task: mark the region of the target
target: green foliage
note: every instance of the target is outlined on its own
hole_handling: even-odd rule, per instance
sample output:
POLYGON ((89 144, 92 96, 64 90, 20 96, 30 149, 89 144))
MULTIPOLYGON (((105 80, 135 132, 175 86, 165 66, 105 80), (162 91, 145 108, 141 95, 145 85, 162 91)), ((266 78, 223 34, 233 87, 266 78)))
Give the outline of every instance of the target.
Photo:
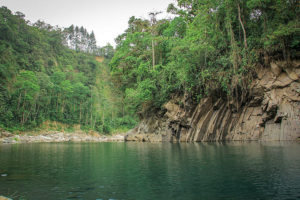
POLYGON ((264 56, 289 61, 299 58, 299 23, 300 9, 297 1, 271 0, 251 0, 247 1, 233 0, 177 0, 177 4, 168 6, 169 12, 175 14, 175 18, 158 20, 155 13, 150 20, 131 17, 128 22, 128 29, 116 39, 116 50, 109 44, 101 48, 97 48, 94 33, 88 33, 85 28, 73 26, 63 29, 55 27, 40 21, 30 26, 21 13, 13 14, 5 7, 0 8, 0 119, 2 126, 9 129, 24 129, 38 126, 46 120, 62 122, 70 125, 79 124, 86 130, 93 129, 106 133, 134 127, 137 122, 137 113, 143 112, 147 109, 158 109, 174 95, 188 94, 195 102, 208 95, 218 95, 225 98, 233 94, 236 87, 246 88, 254 73, 253 68, 264 56), (95 61, 95 55, 99 56, 95 61))
POLYGON ((261 59, 261 55, 278 57, 287 61, 298 56, 297 51, 299 47, 299 22, 300 10, 297 1, 269 0, 260 1, 256 0, 243 1, 231 0, 220 1, 216 0, 177 0, 177 5, 171 4, 167 10, 176 16, 171 20, 147 20, 131 17, 128 23, 128 29, 116 39, 117 43, 116 51, 110 63, 114 79, 119 82, 120 88, 124 95, 124 99, 128 113, 136 113, 142 111, 146 108, 159 108, 164 103, 169 100, 172 95, 187 93, 195 100, 211 94, 216 94, 224 96, 230 96, 235 87, 248 87, 241 79, 243 78, 250 81, 253 73, 253 66, 261 59))
MULTIPOLYGON (((69 127, 67 131, 74 131, 73 125, 80 124, 84 130, 97 129, 101 132, 109 133, 114 129, 121 128, 124 124, 120 123, 112 123, 122 118, 121 105, 121 100, 114 97, 118 91, 111 82, 109 68, 104 63, 100 63, 95 60, 95 54, 103 55, 106 59, 110 59, 114 53, 113 47, 109 44, 99 49, 96 45, 96 42, 94 33, 89 33, 82 27, 76 27, 72 26, 65 29, 54 27, 41 21, 36 22, 33 26, 29 25, 24 19, 24 15, 19 13, 15 14, 5 7, 0 7, 0 14, 0 123, 2 127, 11 131, 31 129, 41 125, 46 121, 54 121, 64 123, 69 127)), ((54 128, 58 130, 63 128, 59 125, 54 128)))

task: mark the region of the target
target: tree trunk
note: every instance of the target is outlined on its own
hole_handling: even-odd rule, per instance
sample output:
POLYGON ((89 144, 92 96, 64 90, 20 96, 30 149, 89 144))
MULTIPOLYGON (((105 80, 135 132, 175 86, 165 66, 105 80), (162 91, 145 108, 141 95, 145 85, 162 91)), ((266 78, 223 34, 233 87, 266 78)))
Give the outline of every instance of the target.
POLYGON ((91 101, 90 114, 91 114, 90 117, 90 124, 92 127, 93 122, 92 124, 93 120, 93 102, 92 89, 91 90, 91 101))
POLYGON ((247 44, 246 31, 244 27, 244 25, 241 18, 241 11, 239 3, 238 6, 238 15, 239 21, 242 27, 244 38, 244 46, 246 50, 247 48, 247 44))
POLYGON ((104 125, 105 116, 104 115, 104 106, 103 104, 102 117, 102 124, 104 125))
POLYGON ((229 23, 229 30, 228 30, 231 37, 231 45, 233 56, 233 65, 234 73, 238 72, 237 71, 238 66, 239 62, 238 54, 237 52, 237 48, 238 48, 235 40, 234 33, 232 27, 231 20, 227 23, 229 23))
POLYGON ((125 107, 124 96, 122 99, 122 116, 124 119, 125 111, 125 107))
POLYGON ((58 107, 59 101, 59 99, 60 95, 58 94, 57 96, 56 109, 57 114, 59 111, 59 107, 58 109, 59 105, 58 107))
POLYGON ((62 101, 62 106, 61 113, 64 113, 64 109, 65 105, 63 104, 65 104, 63 99, 62 101))
POLYGON ((33 121, 35 122, 36 119, 39 113, 40 105, 39 106, 38 104, 37 109, 35 113, 33 121))
POLYGON ((18 111, 20 107, 21 97, 21 93, 20 91, 19 99, 18 100, 18 104, 17 109, 18 111))
POLYGON ((152 37, 152 62, 153 68, 154 70, 155 62, 155 48, 154 50, 155 46, 154 48, 154 41, 152 37))
POLYGON ((79 121, 79 125, 81 122, 81 101, 80 103, 80 112, 79 121))
POLYGON ((25 116, 23 115, 25 115, 25 111, 23 111, 22 115, 21 124, 23 127, 24 121, 25 116))
POLYGON ((86 112, 85 115, 86 116, 85 119, 85 125, 88 125, 88 121, 89 115, 88 117, 88 112, 86 112))
POLYGON ((24 121, 25 109, 26 97, 26 93, 27 93, 25 89, 24 96, 24 101, 22 106, 23 110, 21 122, 22 126, 23 126, 24 121))

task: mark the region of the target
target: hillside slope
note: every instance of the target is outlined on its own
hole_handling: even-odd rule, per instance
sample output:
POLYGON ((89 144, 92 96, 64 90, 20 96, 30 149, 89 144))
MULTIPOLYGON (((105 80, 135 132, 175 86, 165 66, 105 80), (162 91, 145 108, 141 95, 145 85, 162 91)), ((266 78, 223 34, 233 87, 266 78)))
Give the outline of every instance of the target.
POLYGON ((44 22, 38 21, 34 24, 24 19, 25 15, 19 12, 13 13, 6 7, 0 7, 0 125, 0 129, 12 131, 25 131, 32 130, 36 128, 43 128, 43 123, 49 121, 62 123, 69 129, 73 129, 74 126, 78 126, 85 130, 95 130, 101 133, 109 133, 115 129, 122 127, 133 126, 122 118, 121 107, 116 94, 118 90, 114 85, 111 79, 110 69, 108 65, 109 60, 113 55, 114 49, 110 44, 101 48, 96 46, 96 40, 93 32, 89 33, 85 28, 71 25, 69 28, 64 28, 54 27, 44 22))

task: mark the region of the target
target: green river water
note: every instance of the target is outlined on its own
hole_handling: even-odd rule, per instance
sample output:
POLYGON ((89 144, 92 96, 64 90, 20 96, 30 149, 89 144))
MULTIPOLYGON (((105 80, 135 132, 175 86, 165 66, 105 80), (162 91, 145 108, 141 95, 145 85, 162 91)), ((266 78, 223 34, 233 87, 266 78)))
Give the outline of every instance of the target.
POLYGON ((0 145, 0 195, 8 196, 14 199, 41 200, 79 199, 92 200, 102 200, 167 199, 206 199, 210 200, 219 199, 248 200, 263 199, 300 199, 300 143, 292 142, 273 142, 265 143, 253 142, 249 143, 241 142, 231 142, 229 143, 179 143, 175 144, 169 143, 55 143, 0 145))

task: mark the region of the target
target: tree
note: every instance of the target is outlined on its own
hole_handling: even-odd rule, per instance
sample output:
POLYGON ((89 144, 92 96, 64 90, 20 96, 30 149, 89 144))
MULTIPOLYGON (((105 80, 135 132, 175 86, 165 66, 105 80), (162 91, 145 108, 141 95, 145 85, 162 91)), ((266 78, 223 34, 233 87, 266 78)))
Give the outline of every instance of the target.
POLYGON ((19 73, 19 74, 16 79, 16 82, 14 83, 15 93, 14 95, 17 99, 17 106, 15 111, 19 117, 21 125, 24 125, 27 121, 32 113, 34 113, 36 108, 36 103, 38 96, 40 88, 37 81, 37 78, 34 72, 30 71, 26 71, 24 70, 19 73))
POLYGON ((89 36, 88 43, 88 52, 91 53, 95 54, 96 50, 97 50, 97 46, 95 36, 93 30, 89 36))
POLYGON ((152 46, 152 65, 153 69, 155 65, 155 44, 154 39, 153 39, 155 35, 155 28, 154 26, 156 25, 157 21, 156 17, 157 15, 162 13, 161 11, 159 12, 150 12, 149 15, 151 18, 151 30, 152 36, 153 38, 152 38, 151 42, 152 46))

